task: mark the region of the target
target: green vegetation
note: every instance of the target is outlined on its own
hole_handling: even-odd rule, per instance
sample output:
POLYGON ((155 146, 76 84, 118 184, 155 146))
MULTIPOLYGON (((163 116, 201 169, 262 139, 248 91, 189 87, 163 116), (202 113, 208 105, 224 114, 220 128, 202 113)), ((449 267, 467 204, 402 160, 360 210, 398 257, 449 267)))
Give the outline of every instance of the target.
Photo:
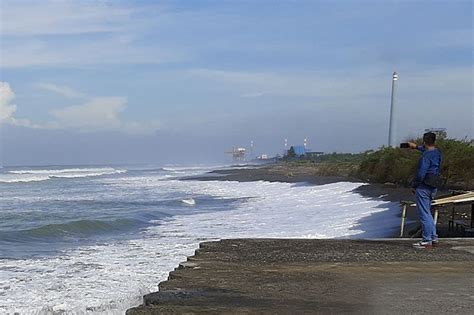
MULTIPOLYGON (((343 154, 337 153, 325 154, 312 159, 311 160, 303 158, 296 161, 294 160, 290 163, 313 164, 321 175, 348 176, 354 177, 371 182, 384 183, 388 182, 403 186, 409 186, 415 174, 420 154, 421 153, 415 150, 383 147, 376 151, 369 151, 358 154, 343 154)), ((443 139, 437 140, 437 146, 441 151, 443 156, 442 169, 441 175, 445 181, 445 188, 462 189, 474 189, 474 147, 470 141, 451 139, 443 139)), ((416 139, 411 141, 421 144, 421 139, 416 139)))
POLYGON ((286 157, 292 159, 292 158, 296 158, 296 154, 294 149, 293 146, 288 150, 286 157))
POLYGON ((326 154, 318 156, 319 157, 314 158, 314 161, 326 163, 361 163, 365 155, 365 153, 352 154, 350 153, 329 153, 331 154, 326 154))
POLYGON ((405 186, 409 185, 416 171, 417 163, 420 154, 414 150, 410 150, 394 148, 388 148, 384 147, 379 150, 372 153, 368 154, 363 158, 356 175, 360 178, 368 181, 381 183, 388 182, 394 183, 405 186))
POLYGON ((447 186, 463 186, 467 185, 469 188, 474 189, 474 147, 472 141, 462 141, 451 139, 439 140, 437 144, 443 154, 442 175, 446 180, 447 186))
MULTIPOLYGON (((380 150, 366 155, 360 164, 357 176, 363 179, 376 182, 390 182, 405 186, 409 185, 415 174, 420 153, 415 150, 411 150, 394 148, 381 148, 380 150)), ((441 151, 443 155, 442 168, 441 174, 445 182, 445 186, 451 188, 472 188, 474 185, 474 148, 468 141, 464 141, 453 139, 442 139, 437 142, 437 146, 441 151)), ((414 141, 421 144, 421 139, 418 139, 414 141)))

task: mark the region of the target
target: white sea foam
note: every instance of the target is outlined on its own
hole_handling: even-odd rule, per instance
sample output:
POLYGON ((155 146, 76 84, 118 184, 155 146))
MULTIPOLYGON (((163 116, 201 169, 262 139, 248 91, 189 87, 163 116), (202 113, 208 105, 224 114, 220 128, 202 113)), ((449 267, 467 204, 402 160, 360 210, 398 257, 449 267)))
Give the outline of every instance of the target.
POLYGON ((365 198, 351 191, 362 184, 354 183, 338 183, 320 186, 299 186, 286 183, 252 182, 245 183, 223 182, 165 181, 153 178, 138 177, 127 179, 102 179, 109 185, 115 185, 125 191, 130 187, 143 186, 149 191, 183 191, 192 194, 206 194, 221 198, 247 198, 235 210, 199 213, 191 215, 179 215, 159 221, 159 225, 153 226, 143 231, 138 239, 78 248, 55 257, 21 260, 0 260, 0 313, 7 312, 50 314, 63 312, 80 314, 85 313, 87 308, 99 313, 122 314, 127 308, 140 304, 142 294, 157 290, 157 284, 166 279, 168 273, 195 250, 201 240, 216 240, 220 238, 253 237, 326 238, 345 237, 357 237, 367 229, 363 237, 381 237, 389 235, 397 226, 399 221, 394 203, 365 198), (370 228, 361 226, 361 219, 375 213, 383 215, 371 217, 370 228))
POLYGON ((6 173, 0 173, 0 183, 8 183, 27 182, 42 181, 54 178, 72 178, 91 177, 125 173, 126 170, 110 168, 71 168, 67 169, 40 169, 18 170, 13 170, 6 173))
POLYGON ((188 199, 184 199, 181 201, 185 204, 190 205, 195 205, 196 203, 196 201, 192 198, 188 199))
POLYGON ((50 175, 54 174, 71 173, 78 173, 101 172, 113 172, 117 171, 113 168, 107 167, 103 167, 105 168, 76 168, 54 169, 35 169, 19 170, 15 170, 9 171, 9 173, 16 174, 46 174, 50 175))
POLYGON ((21 176, 9 174, 0 174, 0 183, 10 183, 27 182, 31 182, 42 181, 50 179, 51 178, 47 175, 39 175, 21 176))

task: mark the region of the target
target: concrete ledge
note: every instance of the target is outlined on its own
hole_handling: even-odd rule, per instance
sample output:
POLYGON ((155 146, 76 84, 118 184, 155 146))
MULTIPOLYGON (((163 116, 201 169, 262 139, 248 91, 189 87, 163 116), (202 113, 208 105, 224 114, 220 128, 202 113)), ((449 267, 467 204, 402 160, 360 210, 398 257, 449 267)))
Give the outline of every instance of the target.
POLYGON ((170 273, 169 280, 159 284, 160 291, 146 295, 142 306, 128 310, 126 314, 210 314, 231 314, 254 313, 274 314, 317 313, 382 313, 386 314, 413 313, 472 313, 474 301, 473 285, 474 281, 474 239, 444 239, 439 247, 428 249, 412 249, 413 239, 353 240, 262 239, 240 239, 201 243, 195 255, 170 273))

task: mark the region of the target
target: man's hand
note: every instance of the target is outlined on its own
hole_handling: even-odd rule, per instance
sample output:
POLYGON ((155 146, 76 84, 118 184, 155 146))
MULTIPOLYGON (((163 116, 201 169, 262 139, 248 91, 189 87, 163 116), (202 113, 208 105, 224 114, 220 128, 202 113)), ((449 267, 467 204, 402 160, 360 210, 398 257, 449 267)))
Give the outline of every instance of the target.
POLYGON ((417 149, 417 144, 412 142, 408 142, 410 149, 417 149))

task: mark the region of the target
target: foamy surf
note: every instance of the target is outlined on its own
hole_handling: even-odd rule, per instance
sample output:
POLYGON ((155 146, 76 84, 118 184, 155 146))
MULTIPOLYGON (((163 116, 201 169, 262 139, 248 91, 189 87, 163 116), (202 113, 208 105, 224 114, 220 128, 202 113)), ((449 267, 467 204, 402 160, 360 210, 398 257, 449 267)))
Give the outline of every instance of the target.
MULTIPOLYGON (((113 239, 95 244, 68 248, 55 255, 35 258, 9 259, 0 259, 0 313, 14 312, 44 314, 67 313, 82 314, 91 313, 123 314, 125 310, 140 303, 143 295, 156 289, 159 282, 165 280, 169 272, 195 251, 200 241, 224 238, 259 237, 314 238, 357 237, 363 233, 365 237, 382 237, 392 233, 399 223, 395 204, 373 199, 367 199, 351 191, 362 183, 338 183, 320 186, 304 186, 285 183, 251 182, 246 183, 214 181, 205 182, 164 179, 163 175, 142 173, 131 176, 131 172, 113 177, 98 177, 87 179, 89 184, 105 190, 92 195, 88 193, 84 195, 98 203, 109 200, 114 209, 120 204, 126 205, 125 212, 130 212, 130 201, 137 202, 137 208, 161 209, 168 206, 174 209, 171 216, 151 220, 130 239, 113 239), (382 215, 372 217, 369 230, 364 226, 365 218, 377 213, 382 215), (194 201, 198 200, 193 207, 184 206, 182 201, 190 199, 190 195, 194 201)), ((56 235, 65 229, 75 231, 79 225, 82 233, 83 225, 108 231, 110 225, 96 222, 74 222, 65 226, 47 226, 47 232, 56 235)), ((76 205, 83 196, 82 190, 78 195, 71 193, 65 197, 76 205)), ((87 209, 81 211, 89 211, 92 201, 87 201, 87 209)))
POLYGON ((11 170, 5 173, 0 173, 0 183, 14 183, 43 181, 56 178, 77 178, 101 176, 106 175, 121 174, 127 171, 123 169, 116 169, 106 167, 108 168, 78 168, 56 169, 37 169, 15 170, 11 170))
POLYGON ((8 173, 15 174, 44 174, 51 175, 55 174, 72 173, 81 173, 108 172, 113 173, 117 171, 116 169, 108 167, 104 167, 106 168, 76 168, 54 169, 34 169, 14 170, 8 171, 8 173))
POLYGON ((184 199, 181 201, 185 204, 190 205, 192 206, 196 204, 196 201, 195 200, 191 198, 192 199, 184 199))

